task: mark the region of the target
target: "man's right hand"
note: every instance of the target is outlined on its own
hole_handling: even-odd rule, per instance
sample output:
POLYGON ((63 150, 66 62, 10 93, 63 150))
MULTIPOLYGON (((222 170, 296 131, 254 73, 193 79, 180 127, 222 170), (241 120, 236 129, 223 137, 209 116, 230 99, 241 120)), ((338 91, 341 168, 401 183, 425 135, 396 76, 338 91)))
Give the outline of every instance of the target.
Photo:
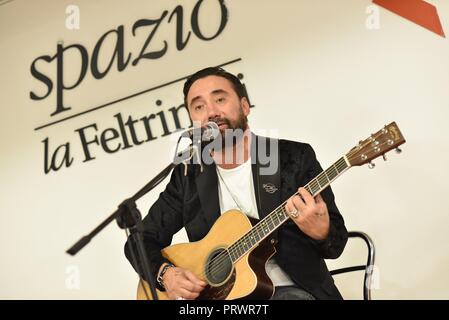
MULTIPOLYGON (((199 279, 198 277, 188 270, 176 267, 172 267, 167 270, 163 276, 163 283, 166 291, 170 299, 183 299, 192 300, 197 298, 202 290, 204 289, 207 283, 199 279)), ((162 264, 161 269, 165 266, 162 264)))

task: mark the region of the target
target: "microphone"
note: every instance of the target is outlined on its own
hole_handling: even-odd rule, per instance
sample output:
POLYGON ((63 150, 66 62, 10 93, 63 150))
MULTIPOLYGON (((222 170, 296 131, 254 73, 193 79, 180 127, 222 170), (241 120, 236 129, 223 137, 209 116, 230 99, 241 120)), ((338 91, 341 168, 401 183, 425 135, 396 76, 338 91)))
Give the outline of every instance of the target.
POLYGON ((192 140, 194 142, 196 141, 197 143, 204 142, 209 142, 215 140, 215 138, 217 138, 220 133, 220 131, 218 125, 214 122, 210 121, 205 124, 205 125, 201 127, 188 129, 189 136, 192 140))

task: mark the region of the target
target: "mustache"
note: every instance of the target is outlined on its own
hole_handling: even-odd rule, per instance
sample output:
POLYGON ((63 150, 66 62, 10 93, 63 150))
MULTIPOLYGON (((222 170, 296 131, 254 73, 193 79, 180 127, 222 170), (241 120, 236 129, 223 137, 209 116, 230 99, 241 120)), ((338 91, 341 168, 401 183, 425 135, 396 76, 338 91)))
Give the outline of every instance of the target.
POLYGON ((210 118, 209 121, 214 122, 218 125, 225 124, 230 128, 231 128, 231 123, 229 119, 225 118, 217 117, 212 117, 214 118, 210 118))

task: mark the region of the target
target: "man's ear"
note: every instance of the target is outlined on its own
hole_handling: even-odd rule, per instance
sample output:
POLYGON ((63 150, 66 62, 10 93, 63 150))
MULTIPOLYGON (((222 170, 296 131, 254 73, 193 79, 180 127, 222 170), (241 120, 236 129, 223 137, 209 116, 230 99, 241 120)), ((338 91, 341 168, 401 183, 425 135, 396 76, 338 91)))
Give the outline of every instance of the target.
POLYGON ((250 112, 250 106, 248 101, 246 97, 242 97, 244 98, 241 98, 241 102, 243 114, 246 116, 248 116, 250 112))

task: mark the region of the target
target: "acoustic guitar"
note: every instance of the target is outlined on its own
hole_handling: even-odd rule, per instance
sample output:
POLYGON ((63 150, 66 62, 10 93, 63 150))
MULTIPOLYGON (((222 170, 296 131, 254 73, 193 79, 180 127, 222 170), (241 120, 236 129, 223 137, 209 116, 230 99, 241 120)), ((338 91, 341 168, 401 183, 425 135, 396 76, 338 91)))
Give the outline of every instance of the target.
MULTIPOLYGON (((269 240, 271 233, 290 218, 285 209, 285 201, 263 219, 255 223, 238 210, 231 210, 222 214, 205 237, 201 241, 172 245, 162 250, 162 255, 172 262, 175 266, 189 270, 208 284, 197 299, 217 299, 221 300, 244 299, 268 299, 274 294, 274 286, 265 271, 265 264, 275 253, 275 248, 269 240)), ((381 156, 386 160, 385 154, 394 148, 400 153, 399 147, 405 140, 396 123, 394 121, 358 144, 326 170, 322 172, 304 187, 312 196, 316 196, 344 172, 354 166, 359 166, 369 163, 370 168, 375 167, 371 160, 381 156)), ((143 280, 139 280, 137 299, 151 299, 151 294, 148 284, 143 280)), ((159 300, 169 299, 167 293, 156 289, 159 300)))

